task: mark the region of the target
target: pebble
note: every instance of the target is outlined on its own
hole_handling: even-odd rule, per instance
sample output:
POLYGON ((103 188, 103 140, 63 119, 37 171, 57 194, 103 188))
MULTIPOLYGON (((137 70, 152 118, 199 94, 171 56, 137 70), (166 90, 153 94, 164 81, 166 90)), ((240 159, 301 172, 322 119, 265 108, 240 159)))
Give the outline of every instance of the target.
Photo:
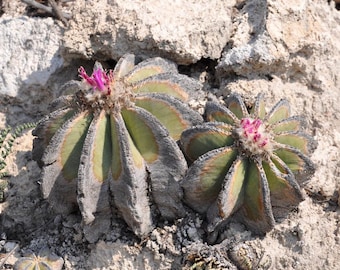
POLYGON ((7 254, 8 253, 10 252, 17 247, 19 245, 15 242, 7 242, 4 246, 4 248, 7 254))

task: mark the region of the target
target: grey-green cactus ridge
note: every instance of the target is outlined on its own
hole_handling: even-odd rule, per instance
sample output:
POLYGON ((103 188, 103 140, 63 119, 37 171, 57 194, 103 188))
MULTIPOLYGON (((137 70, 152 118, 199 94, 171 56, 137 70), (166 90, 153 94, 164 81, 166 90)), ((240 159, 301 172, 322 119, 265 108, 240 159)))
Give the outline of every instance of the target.
POLYGON ((171 220, 186 215, 182 202, 182 191, 179 184, 187 169, 187 163, 176 141, 180 138, 181 133, 184 129, 202 122, 203 118, 184 103, 188 98, 188 92, 198 90, 202 87, 199 82, 177 72, 176 66, 171 62, 158 57, 146 60, 136 65, 134 55, 128 54, 119 60, 114 70, 106 71, 97 62, 90 77, 81 66, 79 72, 83 82, 72 81, 62 89, 67 95, 60 97, 51 104, 52 112, 41 121, 33 133, 36 137, 34 143, 33 156, 42 168, 42 193, 56 211, 65 215, 79 208, 82 215, 85 235, 90 242, 94 242, 101 234, 109 229, 112 216, 117 214, 121 216, 136 235, 142 237, 148 234, 154 226, 151 204, 155 205, 163 218, 171 220))
POLYGON ((44 248, 42 249, 41 249, 38 255, 33 254, 33 253, 28 256, 20 258, 16 261, 13 267, 14 270, 25 270, 29 269, 40 270, 60 270, 63 268, 64 260, 56 255, 51 253, 48 248, 44 248))
POLYGON ((234 216, 239 218, 254 232, 262 234, 272 229, 275 223, 275 218, 284 217, 292 208, 297 206, 304 198, 304 193, 301 186, 314 172, 314 165, 308 156, 315 146, 313 139, 303 131, 303 121, 299 116, 290 116, 290 108, 287 100, 281 99, 267 114, 262 93, 258 95, 254 103, 248 108, 239 94, 231 94, 226 100, 225 105, 214 102, 207 102, 205 112, 206 122, 189 128, 183 131, 180 141, 183 151, 192 163, 181 183, 184 191, 184 201, 192 208, 198 212, 205 215, 208 223, 207 227, 208 233, 215 233, 234 216))

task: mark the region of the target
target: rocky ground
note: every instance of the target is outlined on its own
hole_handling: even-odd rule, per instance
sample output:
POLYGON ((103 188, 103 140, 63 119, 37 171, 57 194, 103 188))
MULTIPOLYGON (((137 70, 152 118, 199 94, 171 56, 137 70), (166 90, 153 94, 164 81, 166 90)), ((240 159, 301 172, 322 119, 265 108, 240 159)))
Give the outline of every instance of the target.
MULTIPOLYGON (((0 268, 11 269, 15 261, 31 252, 37 253, 46 247, 64 260, 63 269, 238 269, 334 269, 339 269, 340 247, 339 199, 340 185, 340 106, 339 76, 340 72, 340 14, 336 1, 316 0, 275 1, 271 0, 228 1, 208 0, 123 1, 119 0, 105 1, 58 1, 62 16, 55 16, 19 1, 1 0, 0 17, 0 128, 36 121, 47 113, 48 104, 59 95, 61 85, 71 79, 77 79, 77 69, 81 65, 89 69, 96 60, 111 68, 125 52, 135 53, 141 59, 159 55, 178 63, 180 72, 203 81, 204 91, 192 97, 190 104, 199 108, 212 95, 222 99, 232 92, 237 92, 250 99, 260 92, 265 93, 269 108, 281 98, 286 98, 290 101, 293 113, 305 115, 308 130, 319 144, 311 157, 316 166, 316 173, 304 187, 306 198, 286 219, 278 220, 274 229, 262 237, 254 235, 241 224, 234 222, 229 224, 221 237, 222 242, 213 246, 206 244, 200 216, 191 213, 185 218, 172 223, 160 223, 147 239, 136 239, 119 218, 113 222, 111 234, 91 245, 83 238, 80 227, 80 216, 76 214, 66 217, 56 216, 41 196, 39 185, 40 169, 31 158, 32 136, 29 130, 15 141, 11 153, 6 160, 9 176, 0 179, 0 233, 0 268)), ((47 5, 47 1, 38 1, 47 5)))

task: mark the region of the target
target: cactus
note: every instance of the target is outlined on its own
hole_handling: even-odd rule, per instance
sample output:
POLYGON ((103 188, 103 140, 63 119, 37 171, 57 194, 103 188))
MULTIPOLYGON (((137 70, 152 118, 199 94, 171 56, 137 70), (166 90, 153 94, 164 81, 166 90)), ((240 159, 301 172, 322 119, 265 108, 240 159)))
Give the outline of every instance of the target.
POLYGON ((314 165, 307 156, 315 145, 311 137, 302 131, 303 123, 302 118, 297 116, 290 116, 290 109, 288 101, 283 99, 276 104, 267 115, 262 94, 258 95, 254 104, 247 107, 238 94, 232 94, 225 101, 225 106, 215 102, 206 103, 205 115, 207 122, 190 128, 183 132, 180 140, 183 151, 192 162, 185 177, 181 182, 184 192, 184 201, 192 208, 207 217, 207 230, 210 235, 214 235, 223 226, 228 222, 233 214, 255 233, 262 234, 271 230, 275 223, 274 218, 282 218, 288 214, 290 210, 303 200, 304 194, 299 186, 314 173, 314 165))
POLYGON ((40 251, 37 257, 34 253, 33 253, 26 257, 23 257, 17 260, 13 268, 15 270, 24 270, 28 269, 41 270, 61 270, 65 261, 62 258, 50 253, 49 249, 45 248, 41 250, 40 251))
POLYGON ((17 138, 22 135, 23 132, 36 126, 36 123, 30 122, 32 123, 26 123, 19 125, 14 128, 10 127, 7 127, 1 130, 0 131, 0 203, 5 201, 8 189, 8 183, 7 179, 2 179, 10 176, 9 172, 6 169, 7 164, 6 159, 11 152, 14 143, 17 138))
POLYGON ((81 66, 79 72, 83 82, 70 82, 64 90, 71 93, 59 98, 51 104, 52 112, 41 121, 33 133, 37 137, 34 141, 33 157, 42 167, 42 192, 56 211, 65 215, 79 207, 83 220, 85 236, 91 242, 96 240, 100 234, 108 229, 112 215, 118 212, 137 236, 145 236, 153 227, 150 204, 156 205, 162 217, 170 220, 183 216, 185 212, 181 201, 182 193, 178 182, 186 172, 187 166, 185 159, 176 142, 180 137, 182 131, 192 125, 203 121, 201 116, 182 102, 188 98, 187 90, 196 90, 201 87, 200 83, 184 75, 178 74, 176 66, 172 63, 161 58, 155 58, 143 61, 136 66, 134 55, 128 54, 121 58, 114 69, 107 72, 97 62, 90 77, 81 66))
POLYGON ((27 123, 21 124, 15 127, 16 128, 8 127, 1 130, 0 131, 0 179, 10 175, 9 174, 6 170, 6 161, 5 161, 7 157, 11 152, 13 145, 15 141, 23 132, 36 126, 36 123, 30 122, 32 123, 27 123))

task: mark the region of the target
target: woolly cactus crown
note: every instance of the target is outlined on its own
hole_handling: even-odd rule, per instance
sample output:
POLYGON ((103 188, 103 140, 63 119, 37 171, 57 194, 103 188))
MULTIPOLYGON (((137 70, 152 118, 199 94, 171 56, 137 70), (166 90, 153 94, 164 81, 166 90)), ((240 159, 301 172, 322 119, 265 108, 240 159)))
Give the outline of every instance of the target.
POLYGON ((241 97, 237 94, 231 94, 224 105, 209 101, 206 106, 206 123, 189 128, 182 133, 181 144, 186 156, 193 162, 182 182, 185 202, 198 212, 206 214, 208 222, 208 231, 212 233, 228 221, 233 214, 241 218, 245 224, 257 233, 263 233, 269 231, 274 225, 274 218, 283 216, 303 199, 303 193, 295 176, 297 174, 304 174, 304 181, 314 172, 314 167, 307 155, 314 145, 311 137, 301 131, 302 125, 300 117, 290 115, 289 103, 285 100, 280 101, 267 113, 262 95, 260 93, 251 108, 247 108, 241 97))
POLYGON ((135 65, 133 55, 125 55, 117 64, 114 70, 106 72, 99 64, 95 65, 93 73, 90 77, 81 66, 79 71, 82 82, 72 82, 67 86, 67 90, 74 89, 73 94, 61 97, 52 104, 52 112, 42 120, 34 131, 35 138, 33 155, 42 167, 42 188, 43 194, 58 213, 67 214, 79 207, 83 218, 85 236, 92 242, 110 227, 111 217, 116 214, 120 214, 137 236, 145 236, 154 227, 150 205, 154 204, 164 219, 173 219, 183 216, 185 212, 181 202, 182 192, 178 183, 187 170, 186 161, 176 142, 183 130, 202 121, 201 116, 192 110, 183 102, 188 96, 187 91, 195 91, 201 87, 200 83, 184 75, 178 74, 175 64, 160 58, 153 58, 135 65))

